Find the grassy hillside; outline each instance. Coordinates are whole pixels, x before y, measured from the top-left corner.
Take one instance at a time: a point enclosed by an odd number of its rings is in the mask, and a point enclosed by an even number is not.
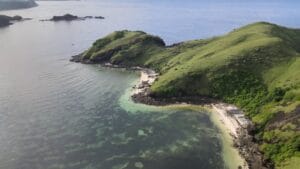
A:
[[[149,67],[158,71],[161,75],[151,88],[152,97],[207,96],[217,98],[229,103],[234,103],[242,108],[257,126],[256,137],[260,141],[261,149],[267,157],[273,160],[278,168],[290,168],[300,163],[300,30],[287,28],[264,22],[259,22],[234,30],[226,35],[205,40],[197,40],[185,42],[171,46],[166,46],[160,38],[141,32],[134,32],[126,31],[116,32],[95,42],[91,48],[81,55],[80,60],[84,62],[90,62],[94,63],[107,62],[129,66],[140,66]]]
[[[109,61],[114,64],[117,64],[126,66],[143,65],[149,58],[152,54],[158,53],[164,49],[165,45],[164,41],[158,37],[150,36],[143,32],[118,31],[120,32],[115,32],[102,39],[97,40],[89,50],[82,54],[80,59],[83,61],[92,62],[105,62]]]

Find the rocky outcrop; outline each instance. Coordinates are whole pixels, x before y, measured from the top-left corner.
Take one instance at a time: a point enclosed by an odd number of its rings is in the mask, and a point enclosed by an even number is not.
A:
[[[0,27],[5,27],[10,25],[14,23],[20,21],[29,20],[32,18],[24,18],[20,16],[17,15],[12,17],[4,15],[0,15]]]
[[[105,19],[105,17],[101,16],[94,16],[95,19]]]
[[[256,139],[250,134],[253,132],[254,126],[249,126],[248,130],[240,130],[239,132],[239,136],[235,139],[234,144],[235,142],[234,146],[239,150],[240,154],[244,157],[248,164],[250,169],[273,169],[274,167],[274,165],[269,159],[265,158],[264,154],[259,150],[259,144],[258,144]]]
[[[1,15],[0,16],[0,27],[4,27],[10,25],[11,24],[9,18],[7,16]]]
[[[79,20],[94,19],[106,19],[102,16],[88,16],[80,17],[75,15],[69,14],[64,14],[66,15],[58,16],[54,16],[50,19],[44,19],[39,21],[55,21],[53,22],[62,21],[72,21]]]
[[[79,19],[79,17],[74,15],[68,14],[66,14],[62,16],[54,16],[49,20],[52,21],[70,21]]]

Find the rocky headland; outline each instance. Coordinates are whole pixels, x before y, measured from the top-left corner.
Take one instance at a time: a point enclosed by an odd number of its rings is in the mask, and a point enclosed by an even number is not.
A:
[[[161,38],[147,34],[141,31],[118,31],[111,34],[94,42],[91,48],[71,59],[73,61],[88,64],[100,64],[115,67],[123,67],[127,68],[142,67],[140,83],[135,86],[132,98],[137,102],[154,105],[185,104],[210,105],[212,111],[219,115],[235,140],[235,145],[248,163],[249,168],[257,169],[274,168],[284,168],[297,162],[299,152],[300,128],[300,100],[299,96],[300,84],[299,74],[300,73],[300,30],[288,28],[265,22],[257,22],[235,30],[223,36],[202,40],[187,41],[167,47]]]

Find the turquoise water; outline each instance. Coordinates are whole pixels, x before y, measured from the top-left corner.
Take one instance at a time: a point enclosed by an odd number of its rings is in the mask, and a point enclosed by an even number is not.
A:
[[[1,149],[0,168],[7,169],[20,168],[24,169],[41,168],[70,168],[125,169],[140,168],[151,169],[155,168],[159,169],[206,168],[224,168],[221,153],[221,147],[217,131],[206,114],[188,111],[168,111],[145,106],[129,111],[134,104],[120,99],[126,89],[130,88],[132,82],[136,80],[137,75],[132,72],[105,69],[96,66],[67,64],[74,69],[72,70],[76,77],[63,85],[59,91],[42,95],[37,98],[27,99],[20,96],[21,100],[1,113]],[[26,101],[32,103],[27,105]],[[71,77],[67,76],[66,81]],[[54,98],[58,100],[48,100]]]
[[[1,11],[0,14],[18,15],[35,18],[33,20],[21,22],[0,30],[0,169],[134,169],[142,168],[149,169],[213,169],[225,168],[222,156],[222,148],[219,132],[213,124],[207,114],[184,110],[169,110],[132,103],[129,99],[129,90],[138,77],[137,73],[103,68],[95,65],[85,65],[69,62],[70,56],[80,53],[89,47],[93,41],[113,31],[122,29],[141,30],[163,37],[168,44],[190,39],[203,38],[224,33],[234,28],[250,22],[264,20],[293,27],[299,27],[299,3],[286,3],[289,1],[272,1],[272,3],[261,3],[257,1],[244,3],[218,1],[212,2],[196,1],[140,1],[136,0],[126,1],[93,1],[39,2],[39,7],[24,10],[8,11]],[[73,22],[39,22],[38,20],[66,13],[70,13],[82,16],[89,15],[100,15],[105,16],[106,20],[92,20]]]

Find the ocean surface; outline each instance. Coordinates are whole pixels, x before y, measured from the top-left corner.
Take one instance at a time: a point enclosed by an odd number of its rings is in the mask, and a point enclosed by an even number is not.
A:
[[[221,35],[237,27],[256,21],[268,21],[290,27],[300,27],[300,2],[294,1],[276,1],[267,2],[253,1],[249,2],[233,1],[212,1],[147,0],[88,0],[86,1],[52,1],[44,2],[38,1],[39,7],[23,10],[1,11],[0,14],[15,15],[32,18],[34,20],[20,22],[5,28],[0,28],[0,169],[183,169],[222,169],[228,167],[222,156],[222,144],[220,133],[207,113],[195,112],[188,110],[164,109],[132,103],[129,98],[130,89],[138,77],[137,73],[69,62],[70,57],[87,49],[97,39],[115,30],[142,30],[149,33],[160,36],[169,44],[191,39],[205,38],[217,35]],[[40,22],[39,19],[47,19],[55,15],[60,15],[69,13],[81,16],[92,15],[96,16],[100,15],[107,18],[104,20],[92,20],[68,22]]]

